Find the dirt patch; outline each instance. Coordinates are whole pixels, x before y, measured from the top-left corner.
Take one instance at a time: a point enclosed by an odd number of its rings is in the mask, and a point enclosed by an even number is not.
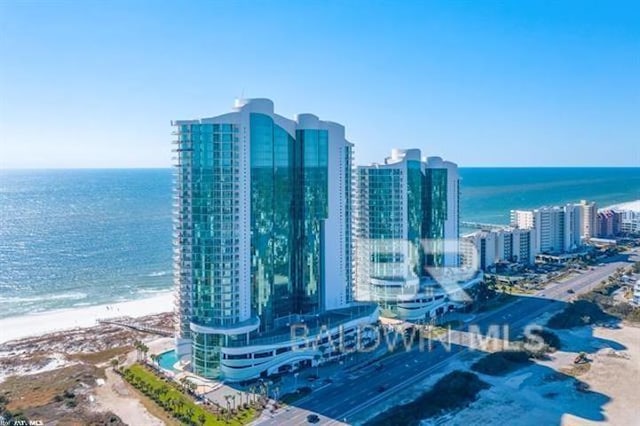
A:
[[[0,345],[0,380],[2,388],[3,405],[10,413],[23,415],[26,419],[61,425],[71,424],[75,425],[100,424],[121,425],[125,424],[116,413],[120,403],[130,403],[126,424],[161,425],[167,423],[149,415],[145,417],[146,410],[137,400],[137,396],[130,390],[130,396],[111,405],[96,405],[96,395],[99,382],[104,384],[105,372],[110,359],[121,357],[131,351],[134,340],[148,341],[155,336],[128,329],[110,325],[100,325],[95,327],[71,330],[6,342]],[[159,314],[138,319],[145,324],[158,327],[171,322],[171,314]]]
[[[572,366],[564,367],[560,369],[561,372],[567,375],[575,377],[580,376],[588,372],[591,368],[591,364],[589,363],[584,363],[582,364],[575,364]]]
[[[13,414],[20,413],[29,420],[41,421],[45,423],[54,422],[61,424],[104,424],[121,425],[125,424],[117,416],[110,412],[94,412],[87,409],[91,398],[91,390],[97,378],[103,375],[103,370],[91,365],[78,364],[73,366],[21,377],[17,376],[8,378],[3,384],[3,391],[2,396],[7,400],[6,409]]]
[[[97,367],[88,365],[77,365],[60,369],[32,375],[26,378],[16,376],[8,378],[3,384],[3,394],[11,401],[7,404],[7,408],[13,411],[17,409],[22,410],[45,405],[51,403],[56,395],[60,395],[68,390],[72,390],[83,385],[91,387],[99,375]]]
[[[122,420],[128,424],[151,426],[172,425],[177,425],[178,423],[154,403],[138,391],[123,380],[119,375],[108,369],[106,373],[107,378],[105,383],[95,389],[96,404],[94,408],[98,411],[111,411],[118,415]]]
[[[68,359],[74,360],[78,360],[86,363],[93,364],[99,364],[109,362],[112,358],[117,358],[133,350],[133,347],[128,345],[114,348],[98,352],[78,354],[71,355]]]

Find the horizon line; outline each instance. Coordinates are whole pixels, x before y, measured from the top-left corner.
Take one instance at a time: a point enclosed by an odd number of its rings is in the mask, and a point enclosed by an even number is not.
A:
[[[471,169],[542,169],[563,168],[567,169],[572,168],[583,168],[602,169],[607,168],[630,169],[640,168],[640,166],[624,165],[463,165],[457,164],[458,168]],[[81,166],[79,167],[75,166],[69,167],[45,166],[47,167],[0,167],[0,171],[4,171],[55,170],[164,170],[173,169],[175,166],[96,166]],[[361,166],[357,164],[355,167]]]

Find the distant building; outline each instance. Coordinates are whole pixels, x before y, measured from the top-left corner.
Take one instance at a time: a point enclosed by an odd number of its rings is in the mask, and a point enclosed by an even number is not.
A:
[[[575,205],[580,209],[581,213],[580,215],[581,221],[581,236],[583,240],[587,240],[598,235],[597,230],[597,213],[597,207],[595,202],[589,202],[585,200],[581,200],[580,204]]]
[[[635,283],[633,291],[633,296],[632,301],[636,304],[640,305],[640,280],[639,280]]]
[[[534,210],[511,210],[510,214],[511,218],[511,225],[523,229],[533,229],[535,226],[535,217]]]
[[[581,208],[574,204],[568,204],[564,206],[544,207],[532,210],[511,210],[511,225],[521,229],[530,229],[534,230],[534,251],[536,254],[541,253],[563,253],[572,251],[581,246]]]
[[[640,212],[635,211],[631,210],[623,210],[618,212],[619,216],[620,232],[624,234],[640,234]]]
[[[611,238],[617,236],[621,231],[621,213],[613,210],[608,209],[599,211],[597,215],[597,228],[598,236],[604,238]]]
[[[445,303],[446,296],[432,286],[434,271],[459,266],[459,178],[457,165],[437,157],[422,158],[420,149],[394,149],[384,163],[357,167],[355,202],[355,234],[356,260],[355,299],[361,301],[373,301],[381,305],[381,315],[411,319],[423,319],[436,313],[434,308]]]
[[[493,265],[498,262],[497,232],[486,230],[480,230],[473,233],[461,237],[461,255],[463,266],[470,268],[477,268],[481,270],[486,271],[488,267]]]
[[[612,238],[621,234],[640,234],[640,212],[630,209],[621,209],[613,207],[615,208],[600,210],[597,215],[597,222],[598,236],[605,238]]]
[[[499,262],[504,261],[526,265],[533,264],[535,260],[535,233],[533,229],[523,229],[509,227],[502,229],[482,230],[466,235],[461,238],[461,255],[464,267],[475,267],[484,271]]]

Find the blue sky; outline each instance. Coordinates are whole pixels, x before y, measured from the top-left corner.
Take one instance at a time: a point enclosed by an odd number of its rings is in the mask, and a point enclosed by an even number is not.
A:
[[[290,117],[302,111],[345,124],[349,139],[355,143],[358,164],[382,160],[392,147],[418,147],[429,155],[439,155],[465,166],[640,166],[640,1],[568,1],[256,1],[151,2],[139,1],[1,1],[0,6],[0,167],[165,167],[170,165],[170,121],[227,113],[237,96],[273,98],[278,113]]]

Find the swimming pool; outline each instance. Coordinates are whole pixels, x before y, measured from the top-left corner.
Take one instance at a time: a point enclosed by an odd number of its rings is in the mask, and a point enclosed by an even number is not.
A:
[[[174,372],[179,371],[173,367],[178,361],[177,355],[175,350],[171,350],[158,355],[158,363],[161,368],[170,371]]]

